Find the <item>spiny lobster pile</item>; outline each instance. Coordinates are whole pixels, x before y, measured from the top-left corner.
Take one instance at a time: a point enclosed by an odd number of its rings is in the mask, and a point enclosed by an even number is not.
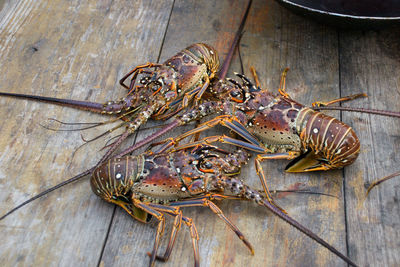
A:
[[[215,79],[219,66],[218,54],[211,46],[199,43],[190,46],[161,64],[149,63],[136,67],[121,79],[120,84],[129,90],[126,97],[116,101],[110,101],[105,104],[8,93],[0,93],[1,96],[10,96],[50,102],[100,113],[117,116],[126,127],[126,131],[115,141],[96,166],[69,180],[28,200],[1,217],[0,221],[17,209],[37,198],[63,185],[90,174],[93,192],[105,200],[121,207],[136,220],[146,223],[153,217],[159,222],[150,259],[150,267],[158,260],[166,261],[169,257],[175,242],[176,235],[183,222],[189,228],[194,252],[195,266],[199,266],[198,234],[194,222],[182,214],[181,207],[207,206],[228,225],[250,250],[254,254],[252,246],[241,231],[226,217],[213,201],[235,199],[251,201],[266,208],[285,221],[330,250],[351,265],[356,266],[351,260],[292,218],[274,202],[267,185],[266,176],[261,164],[264,159],[294,159],[285,169],[290,172],[301,172],[327,170],[344,167],[354,162],[360,150],[360,143],[354,131],[347,125],[334,118],[313,110],[293,100],[285,90],[285,70],[282,76],[279,96],[261,88],[254,70],[255,85],[245,75],[237,74],[241,82],[231,79],[224,80],[224,72]],[[111,156],[126,138],[150,118],[160,120],[173,118],[173,122],[160,131],[117,155]],[[174,128],[216,113],[218,116],[179,136],[156,143],[162,147],[155,150],[132,156],[128,154]],[[255,163],[263,188],[263,193],[250,187],[237,177],[241,166],[247,162],[248,156],[246,150],[258,153]],[[181,144],[183,139],[211,128],[217,125],[222,125],[239,135],[242,140],[225,135],[211,136]],[[174,221],[167,248],[163,255],[158,255],[159,242],[164,232],[165,215],[173,216]],[[365,96],[359,94],[323,103],[316,103],[317,107]],[[216,146],[214,142],[221,142],[241,148],[237,151],[230,152]],[[123,83],[130,77],[129,85]],[[223,68],[226,74],[226,64]]]

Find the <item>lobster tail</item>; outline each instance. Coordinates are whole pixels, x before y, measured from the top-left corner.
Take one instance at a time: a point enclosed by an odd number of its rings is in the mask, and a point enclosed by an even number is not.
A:
[[[303,149],[307,152],[297,158],[286,167],[286,171],[291,172],[303,172],[325,170],[340,168],[350,164],[354,162],[358,156],[360,149],[360,143],[354,131],[351,127],[336,119],[319,112],[312,111],[311,109],[305,108],[300,112],[297,124],[297,130],[299,131]]]

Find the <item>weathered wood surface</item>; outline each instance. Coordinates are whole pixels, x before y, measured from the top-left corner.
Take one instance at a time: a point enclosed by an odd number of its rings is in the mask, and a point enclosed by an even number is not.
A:
[[[216,47],[223,56],[244,12],[246,1],[172,1],[69,1],[6,1],[0,14],[0,90],[5,91],[102,102],[120,97],[126,92],[116,82],[135,65],[164,60],[191,43],[206,42]],[[399,111],[400,77],[400,29],[361,32],[337,30],[292,14],[272,1],[258,0],[253,3],[240,46],[241,58],[236,57],[230,69],[248,74],[251,64],[257,68],[262,84],[272,91],[278,87],[280,73],[284,67],[289,67],[287,86],[292,97],[302,103],[309,104],[316,100],[327,100],[354,93],[367,92],[371,97],[344,104]],[[400,264],[398,239],[400,234],[399,179],[393,179],[372,191],[370,197],[364,202],[366,183],[397,170],[400,160],[398,152],[400,125],[397,120],[362,114],[331,112],[356,129],[362,144],[362,152],[356,163],[342,170],[321,173],[299,174],[284,174],[285,161],[266,162],[262,165],[268,172],[270,186],[277,189],[300,188],[332,194],[337,198],[302,194],[279,195],[277,201],[295,218],[363,266],[395,266]],[[133,220],[120,209],[104,202],[92,194],[87,179],[42,198],[1,221],[0,264],[4,266],[33,266],[56,265],[101,266],[148,265],[146,253],[151,249],[155,232],[154,224],[146,225]],[[40,127],[49,117],[69,122],[75,121],[86,122],[105,120],[102,116],[46,104],[0,98],[0,215],[31,196],[94,165],[103,152],[98,153],[106,139],[83,146],[72,159],[72,153],[82,142],[79,132],[53,132]],[[311,266],[315,265],[342,266],[343,262],[323,248],[261,208],[248,203],[227,202],[218,204],[255,247],[255,256],[251,255],[230,229],[209,210],[202,208],[185,209],[185,215],[194,219],[200,236],[200,256],[202,266]],[[183,226],[170,260],[158,266],[190,266],[194,262],[188,231]],[[242,175],[250,185],[260,187],[253,164],[244,167]],[[155,130],[141,131],[135,139],[139,140]],[[82,134],[88,138],[96,135],[96,131],[86,131]]]

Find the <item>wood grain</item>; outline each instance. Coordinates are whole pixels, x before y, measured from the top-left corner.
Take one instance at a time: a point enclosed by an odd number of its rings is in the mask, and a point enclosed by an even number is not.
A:
[[[253,8],[241,44],[241,53],[245,72],[250,76],[249,67],[254,66],[258,71],[262,85],[277,94],[281,73],[285,67],[289,67],[287,82],[287,91],[293,99],[305,104],[309,104],[318,99],[333,99],[339,97],[338,60],[338,47],[337,34],[334,29],[300,18],[281,8],[273,1],[255,1]],[[342,183],[341,170],[337,171],[319,173],[289,174],[283,173],[288,161],[277,161],[265,162],[263,165],[270,178],[269,182],[272,188],[290,188],[303,187],[336,196],[332,197],[301,194],[293,194],[278,200],[279,204],[293,217],[322,237],[341,251],[346,254],[346,243],[345,222],[343,209],[344,205],[341,190]],[[260,248],[255,253],[265,254],[259,260],[256,265],[262,265],[263,260],[270,266],[276,265],[281,266],[338,266],[343,265],[342,261],[322,247],[282,222],[276,217],[269,215],[266,219],[261,218],[257,220],[269,225],[267,229],[262,229],[257,222],[252,224],[258,233],[251,240],[255,239]],[[254,169],[250,168],[244,177],[257,177]],[[274,258],[273,262],[268,260]]]
[[[118,80],[134,66],[148,62],[161,62],[193,42],[204,42],[213,45],[223,57],[243,15],[247,1],[183,1],[34,1],[5,1],[0,16],[0,91],[104,102],[121,97],[126,91],[118,85]],[[236,54],[231,70],[250,75],[249,66],[255,66],[263,86],[273,91],[278,87],[281,70],[289,66],[287,90],[293,99],[305,104],[360,92],[369,93],[368,99],[354,101],[344,105],[399,110],[400,78],[400,29],[365,32],[338,30],[292,14],[272,1],[254,0],[240,45],[240,59]],[[366,183],[399,169],[399,121],[365,114],[330,112],[355,128],[362,143],[360,158],[351,166],[335,171],[305,174],[284,174],[285,161],[264,162],[263,166],[268,174],[270,187],[278,189],[304,189],[331,194],[336,197],[290,193],[276,195],[277,201],[296,219],[363,266],[397,266],[400,262],[398,252],[400,230],[399,179],[394,179],[379,186],[364,203]],[[34,202],[1,221],[0,266],[94,266],[141,266],[149,264],[146,252],[151,250],[156,229],[154,223],[143,224],[133,220],[126,213],[92,194],[88,180],[84,179]],[[43,129],[39,124],[61,127],[45,119],[54,118],[68,122],[84,122],[103,121],[105,117],[67,108],[0,97],[0,215],[28,198],[94,165],[104,152],[99,151],[107,139],[92,142],[73,153],[82,143],[80,132],[56,132]],[[255,247],[255,255],[251,256],[248,250],[229,228],[209,210],[202,208],[184,209],[184,215],[194,219],[200,236],[200,266],[345,266],[341,260],[265,210],[250,203],[233,201],[217,203]],[[170,260],[156,266],[190,266],[194,262],[188,230],[182,227]],[[261,188],[252,162],[243,169],[241,177],[254,187]],[[126,142],[125,146],[143,138],[158,129],[143,130]],[[94,137],[106,128],[81,132],[86,138]],[[218,128],[206,134],[226,133],[225,129]],[[179,131],[194,127],[190,124]],[[161,124],[150,122],[149,126]]]
[[[400,125],[398,119],[380,117],[363,114],[353,114],[343,113],[343,120],[352,125],[360,137],[362,148],[360,157],[351,168],[346,168],[344,173],[345,179],[346,214],[348,227],[348,239],[350,256],[363,266],[398,266],[400,262],[399,248],[400,210],[399,199],[400,185],[398,177],[384,183],[372,190],[368,198],[364,199],[366,189],[370,183],[378,178],[391,174],[399,169],[400,156],[398,152],[400,144]],[[386,30],[363,32],[344,32],[340,34],[341,73],[342,95],[365,91],[369,97],[355,106],[379,109],[400,110],[400,27]]]
[[[118,80],[135,65],[157,60],[167,25],[173,1],[72,1],[21,1],[17,3],[8,3],[9,9],[1,22],[1,91],[34,94],[73,99],[83,99],[101,102],[121,97],[125,91],[118,84]],[[76,110],[37,103],[2,98],[0,116],[4,118],[1,122],[1,213],[39,192],[95,164],[103,152],[98,152],[105,140],[91,144],[79,150],[72,160],[72,153],[82,142],[79,132],[60,132],[48,131],[38,125],[50,117],[69,122],[86,122],[101,121],[107,118]],[[54,265],[66,266],[77,265],[93,266],[98,264],[113,212],[114,207],[101,202],[92,193],[87,179],[65,188],[40,200],[1,222],[2,236],[0,261],[2,266],[29,265],[37,266]],[[87,139],[96,135],[103,129],[82,133]]]

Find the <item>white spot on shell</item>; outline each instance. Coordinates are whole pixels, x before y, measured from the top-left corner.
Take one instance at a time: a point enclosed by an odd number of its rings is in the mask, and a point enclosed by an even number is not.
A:
[[[121,173],[117,173],[115,176],[116,179],[121,179],[122,178],[122,174]]]
[[[316,135],[319,131],[317,128],[314,128],[313,131]]]
[[[181,190],[181,191],[185,192],[186,191],[186,187],[182,187]]]

